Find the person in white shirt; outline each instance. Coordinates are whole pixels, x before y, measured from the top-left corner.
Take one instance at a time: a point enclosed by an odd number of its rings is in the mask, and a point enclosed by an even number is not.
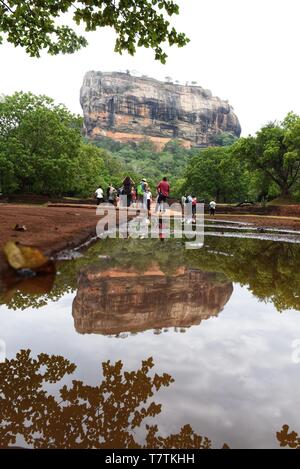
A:
[[[209,203],[210,215],[214,215],[213,216],[215,215],[216,206],[216,202],[213,200]]]
[[[192,212],[192,203],[193,199],[191,195],[187,195],[186,199],[185,200],[185,209],[184,207],[185,222],[189,224],[192,223],[193,219]]]
[[[148,186],[145,193],[146,195],[146,199],[147,207],[146,207],[149,213],[151,209],[152,194]]]
[[[96,189],[95,193],[97,201],[97,205],[102,204],[104,200],[103,195],[103,190],[101,186],[100,186]]]

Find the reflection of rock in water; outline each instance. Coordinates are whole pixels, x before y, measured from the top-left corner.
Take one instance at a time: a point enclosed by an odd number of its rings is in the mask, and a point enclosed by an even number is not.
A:
[[[127,331],[133,332],[170,327],[187,327],[200,324],[201,320],[217,315],[228,301],[233,291],[232,283],[227,281],[223,282],[218,281],[217,274],[182,268],[168,278],[158,267],[154,266],[143,273],[132,270],[111,269],[106,271],[86,270],[80,274],[77,294],[73,303],[73,316],[77,332],[82,333],[118,334]]]

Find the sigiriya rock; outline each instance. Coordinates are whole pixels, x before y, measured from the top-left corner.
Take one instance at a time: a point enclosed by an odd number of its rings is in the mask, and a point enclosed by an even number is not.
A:
[[[161,149],[169,140],[180,139],[185,147],[212,145],[216,136],[223,133],[227,133],[239,138],[241,131],[240,123],[231,106],[225,101],[213,96],[210,91],[194,85],[183,85],[170,82],[164,82],[144,76],[140,77],[130,75],[129,73],[90,71],[85,74],[80,94],[80,100],[83,111],[84,121],[84,129],[86,136],[92,139],[107,137],[124,142],[131,141],[138,142],[146,138],[151,140]]]

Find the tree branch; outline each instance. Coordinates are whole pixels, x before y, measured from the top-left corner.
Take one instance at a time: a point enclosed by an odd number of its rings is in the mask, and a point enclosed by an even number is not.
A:
[[[0,2],[4,7],[5,8],[13,14],[14,14],[14,12],[4,1],[0,0]]]
[[[257,163],[256,163],[259,169],[260,169],[268,175],[275,183],[279,185],[280,188],[282,186],[282,182],[274,176],[273,175],[270,171],[265,168],[265,166],[261,165]]]
[[[298,166],[294,175],[292,178],[292,179],[289,185],[289,188],[292,187],[292,186],[296,180],[297,177],[299,173],[300,167],[300,161],[298,165]]]

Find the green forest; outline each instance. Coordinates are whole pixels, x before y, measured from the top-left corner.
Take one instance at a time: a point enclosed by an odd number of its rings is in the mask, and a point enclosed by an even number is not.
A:
[[[2,195],[19,194],[37,194],[50,196],[92,197],[97,186],[101,185],[105,188],[111,182],[116,188],[120,187],[124,177],[129,174],[136,183],[143,177],[147,179],[153,192],[160,178],[167,176],[171,185],[171,197],[176,198],[189,194],[194,195],[203,202],[213,198],[222,203],[259,202],[266,202],[274,199],[286,201],[300,201],[300,117],[290,112],[282,122],[268,123],[258,131],[256,135],[235,139],[230,134],[220,133],[209,147],[185,149],[178,141],[171,141],[160,151],[147,139],[139,144],[133,143],[124,144],[107,138],[90,142],[82,135],[83,118],[72,113],[64,106],[56,103],[49,97],[30,93],[17,92],[10,96],[2,97],[0,101],[0,191]]]

